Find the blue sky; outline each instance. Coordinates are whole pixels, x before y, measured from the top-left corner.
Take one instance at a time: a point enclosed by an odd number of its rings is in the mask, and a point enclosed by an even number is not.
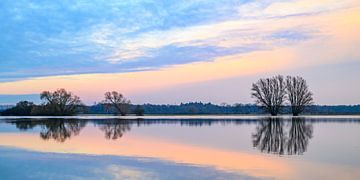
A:
[[[212,82],[219,85],[230,79],[238,79],[229,84],[239,84],[241,93],[249,90],[250,83],[245,83],[260,77],[291,72],[307,77],[315,73],[307,70],[335,65],[358,64],[360,57],[359,51],[360,43],[360,17],[359,13],[360,3],[354,0],[322,0],[318,1],[304,0],[268,0],[264,1],[208,0],[161,1],[157,0],[91,0],[35,1],[21,0],[15,1],[5,0],[0,3],[0,94],[38,94],[44,90],[54,90],[58,88],[66,88],[76,93],[88,103],[101,100],[104,91],[115,90],[125,93],[136,102],[143,103],[149,99],[146,94],[162,95],[166,91],[183,85],[193,87],[200,83]],[[208,93],[206,97],[219,97],[214,99],[194,98],[189,100],[207,100],[219,103],[217,99],[232,103],[236,101],[251,102],[248,93],[240,95],[235,93],[224,95]],[[317,102],[335,104],[358,103],[360,96],[356,94],[341,96],[342,100],[330,101],[320,95]],[[166,97],[164,103],[180,102],[191,97],[202,96],[204,93],[196,94],[187,93],[184,97],[175,99],[171,96]],[[313,79],[315,94],[321,94],[328,90],[315,87],[322,82]],[[348,87],[360,91],[360,85],[354,85],[355,77],[349,77]],[[334,95],[344,94],[344,90],[338,89],[339,93]],[[94,84],[103,84],[92,90]],[[226,89],[235,88],[230,85],[225,85]],[[154,99],[149,102],[160,102]],[[338,73],[347,73],[345,70]]]
[[[168,37],[168,42],[149,45],[134,45],[141,37],[161,38],[160,32],[168,33],[164,38],[173,32],[179,31],[183,28],[212,24],[241,18],[246,19],[246,14],[239,13],[239,6],[250,3],[246,1],[227,0],[223,1],[120,1],[115,0],[103,1],[5,1],[1,3],[0,8],[2,14],[0,18],[3,28],[0,29],[1,64],[0,69],[0,81],[7,81],[42,76],[93,73],[101,73],[124,72],[155,69],[170,65],[189,63],[199,61],[211,61],[216,57],[240,53],[244,53],[266,48],[261,41],[248,44],[229,47],[221,47],[210,44],[194,45],[197,40],[189,40],[185,43],[176,41],[176,37]],[[296,28],[276,31],[260,35],[256,34],[250,34],[246,36],[260,36],[264,39],[282,39],[286,42],[301,41],[310,37],[311,32]],[[229,37],[225,35],[215,38],[230,38],[231,34],[244,34],[252,32],[229,32]],[[269,3],[260,3],[265,8]]]
[[[213,53],[231,53],[237,49],[219,49],[210,46],[198,47],[194,49],[188,46],[179,46],[172,44],[157,48],[146,48],[147,55],[127,59],[117,55],[114,51],[126,49],[126,42],[142,34],[162,30],[220,21],[224,19],[235,18],[235,5],[240,5],[242,1],[229,1],[225,2],[213,1],[189,1],[185,2],[177,1],[99,1],[49,1],[4,1],[0,4],[2,28],[0,29],[1,65],[1,81],[39,76],[103,72],[120,72],[133,71],[144,68],[156,68],[160,66],[208,59],[196,56],[206,53],[211,53],[207,56],[213,57],[217,55]],[[174,53],[179,54],[178,58],[169,60],[169,56]],[[220,6],[222,8],[213,8]]]

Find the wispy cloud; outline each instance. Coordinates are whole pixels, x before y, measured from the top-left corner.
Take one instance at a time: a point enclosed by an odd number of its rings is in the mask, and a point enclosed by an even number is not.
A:
[[[75,74],[125,72],[160,68],[172,65],[189,63],[201,61],[211,61],[218,57],[245,53],[291,45],[326,35],[318,24],[300,21],[296,21],[296,16],[314,16],[320,13],[328,13],[356,6],[355,1],[320,0],[315,2],[308,0],[280,1],[247,1],[243,0],[209,1],[198,0],[194,1],[154,1],[150,0],[128,1],[120,1],[110,0],[105,2],[100,0],[88,1],[72,1],[68,0],[56,2],[48,0],[40,3],[20,0],[3,2],[0,8],[2,15],[0,19],[3,24],[0,30],[0,81],[7,81],[42,76]]]
[[[241,17],[248,18],[278,18],[290,16],[295,16],[310,15],[320,13],[324,13],[336,10],[353,7],[355,3],[353,0],[345,0],[341,1],[335,0],[320,0],[316,1],[308,0],[293,0],[287,1],[281,0],[267,1],[255,0],[242,5],[238,7],[238,12]]]

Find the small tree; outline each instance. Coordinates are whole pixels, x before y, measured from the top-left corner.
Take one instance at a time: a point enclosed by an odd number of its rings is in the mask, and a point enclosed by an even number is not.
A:
[[[283,76],[280,75],[269,78],[263,79],[258,80],[256,83],[252,84],[252,94],[251,92],[252,97],[256,99],[256,104],[262,107],[269,113],[273,116],[275,116],[279,113],[281,109],[286,95],[286,91],[285,84]]]
[[[300,113],[304,111],[305,107],[312,104],[313,102],[312,93],[309,91],[308,86],[306,82],[303,78],[298,76],[296,77],[287,76],[286,81],[286,85],[287,97],[291,106],[292,114],[297,117]]]
[[[45,91],[40,94],[40,96],[41,100],[45,101],[43,105],[43,110],[46,111],[41,113],[45,114],[50,115],[74,115],[77,111],[79,107],[83,105],[79,97],[70,92],[68,92],[64,89],[59,89],[53,92]]]
[[[1,115],[8,116],[6,115],[23,116],[27,116],[31,115],[31,110],[32,112],[33,107],[35,107],[34,103],[33,102],[25,101],[21,101],[17,103],[16,106],[6,110],[5,109],[2,113],[1,111]]]
[[[127,99],[120,93],[115,91],[111,91],[113,92],[106,92],[105,94],[105,98],[103,102],[105,105],[105,107],[109,109],[112,108],[116,111],[117,114],[122,114],[120,115],[125,116],[128,112],[129,106],[131,102]]]

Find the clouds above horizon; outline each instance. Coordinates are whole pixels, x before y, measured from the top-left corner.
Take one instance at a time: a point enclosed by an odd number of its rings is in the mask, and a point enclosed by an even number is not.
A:
[[[354,1],[321,0],[314,3],[308,0],[282,1],[251,1],[243,0],[205,1],[201,0],[191,1],[154,1],[150,0],[124,1],[111,0],[81,1],[27,1],[23,0],[15,1],[6,0],[0,3],[2,28],[0,28],[0,81],[11,81],[46,76],[97,73],[114,73],[155,70],[174,65],[211,61],[225,56],[238,55],[292,45],[315,38],[321,38],[329,35],[319,25],[305,22],[294,22],[293,18],[323,14],[354,7]]]
[[[171,103],[202,100],[216,102],[252,102],[247,92],[252,81],[260,77],[284,73],[302,76],[309,80],[317,97],[316,102],[341,104],[348,103],[359,103],[356,92],[360,91],[360,86],[357,82],[360,71],[355,71],[360,63],[360,1],[354,0],[264,0],[221,0],[170,1],[140,0],[94,0],[32,1],[22,0],[16,1],[4,0],[0,5],[0,94],[12,95],[21,94],[36,94],[44,90],[54,90],[58,88],[65,88],[79,95],[87,103],[99,101],[105,91],[114,90],[120,91],[138,103],[156,102]],[[342,84],[330,90],[331,84]],[[200,84],[210,84],[212,91],[207,87]],[[334,67],[342,67],[335,71]],[[326,70],[331,67],[331,71]]]

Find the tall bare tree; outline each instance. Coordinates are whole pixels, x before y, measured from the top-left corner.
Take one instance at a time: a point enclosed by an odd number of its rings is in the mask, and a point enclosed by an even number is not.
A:
[[[295,77],[287,76],[286,81],[286,85],[287,97],[291,106],[293,116],[298,116],[300,113],[304,111],[305,107],[312,104],[313,102],[312,91],[311,93],[306,82],[302,77],[297,76]]]
[[[129,106],[131,102],[120,93],[115,91],[111,91],[113,92],[106,92],[105,94],[105,98],[103,102],[108,109],[111,108],[113,108],[117,113],[123,115],[121,116],[125,116],[128,112]]]
[[[284,80],[283,76],[279,75],[273,77],[259,80],[256,83],[252,84],[252,94],[251,92],[252,97],[256,99],[256,104],[257,104],[262,107],[269,113],[273,116],[277,115],[280,111],[282,107],[284,100],[285,100],[286,92],[285,80]]]
[[[58,89],[57,91],[51,92],[47,91],[43,91],[40,95],[41,100],[45,101],[43,107],[46,112],[42,112],[42,113],[50,115],[72,115],[76,113],[78,107],[83,105],[79,97],[70,92],[68,92],[64,89]]]

